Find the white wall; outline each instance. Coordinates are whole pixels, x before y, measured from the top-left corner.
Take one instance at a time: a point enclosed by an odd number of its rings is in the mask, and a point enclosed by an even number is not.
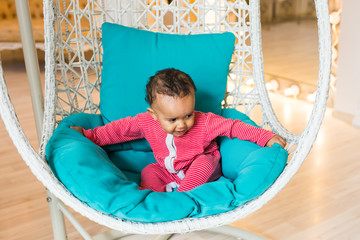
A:
[[[360,13],[359,15],[360,4],[360,0],[342,0],[342,10],[340,28],[339,50],[337,79],[336,84],[336,89],[334,109],[337,112],[343,113],[355,117],[353,124],[360,126],[360,123],[356,122],[360,120],[360,25]]]

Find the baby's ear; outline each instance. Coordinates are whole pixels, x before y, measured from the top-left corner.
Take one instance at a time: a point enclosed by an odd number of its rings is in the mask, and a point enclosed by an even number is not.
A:
[[[157,116],[155,112],[152,108],[147,108],[148,113],[152,116],[154,120],[157,120]]]

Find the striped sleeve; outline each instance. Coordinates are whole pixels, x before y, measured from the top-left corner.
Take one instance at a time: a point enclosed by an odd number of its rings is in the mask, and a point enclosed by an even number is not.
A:
[[[264,147],[269,140],[275,135],[273,132],[260,128],[250,125],[239,120],[227,119],[217,115],[209,113],[208,121],[206,125],[207,133],[209,138],[215,138],[218,136],[226,136],[230,138],[236,138],[253,142],[263,147]]]
[[[84,136],[96,144],[102,146],[112,144],[129,141],[145,137],[144,136],[143,132],[139,126],[139,121],[138,116],[132,117],[128,117],[111,122],[103,126],[96,127],[96,128],[87,130],[83,129]]]

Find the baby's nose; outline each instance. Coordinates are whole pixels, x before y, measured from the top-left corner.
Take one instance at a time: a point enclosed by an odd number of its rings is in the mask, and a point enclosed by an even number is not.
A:
[[[184,128],[186,125],[184,121],[179,121],[178,127],[180,128]]]

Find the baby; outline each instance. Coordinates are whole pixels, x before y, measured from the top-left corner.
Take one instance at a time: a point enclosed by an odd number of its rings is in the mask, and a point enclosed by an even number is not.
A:
[[[96,144],[100,146],[144,138],[149,142],[157,162],[146,166],[142,171],[140,189],[151,189],[156,192],[187,191],[206,183],[218,179],[221,175],[220,153],[215,138],[219,136],[224,136],[246,140],[256,143],[261,146],[272,146],[275,142],[284,147],[286,143],[283,138],[269,131],[246,124],[239,120],[226,119],[212,113],[194,112],[196,87],[190,76],[183,72],[175,69],[166,69],[156,73],[156,75],[151,77],[146,87],[146,100],[150,105],[146,112],[138,114],[134,117],[128,117],[111,122],[103,126],[86,130],[80,127],[72,127]]]

